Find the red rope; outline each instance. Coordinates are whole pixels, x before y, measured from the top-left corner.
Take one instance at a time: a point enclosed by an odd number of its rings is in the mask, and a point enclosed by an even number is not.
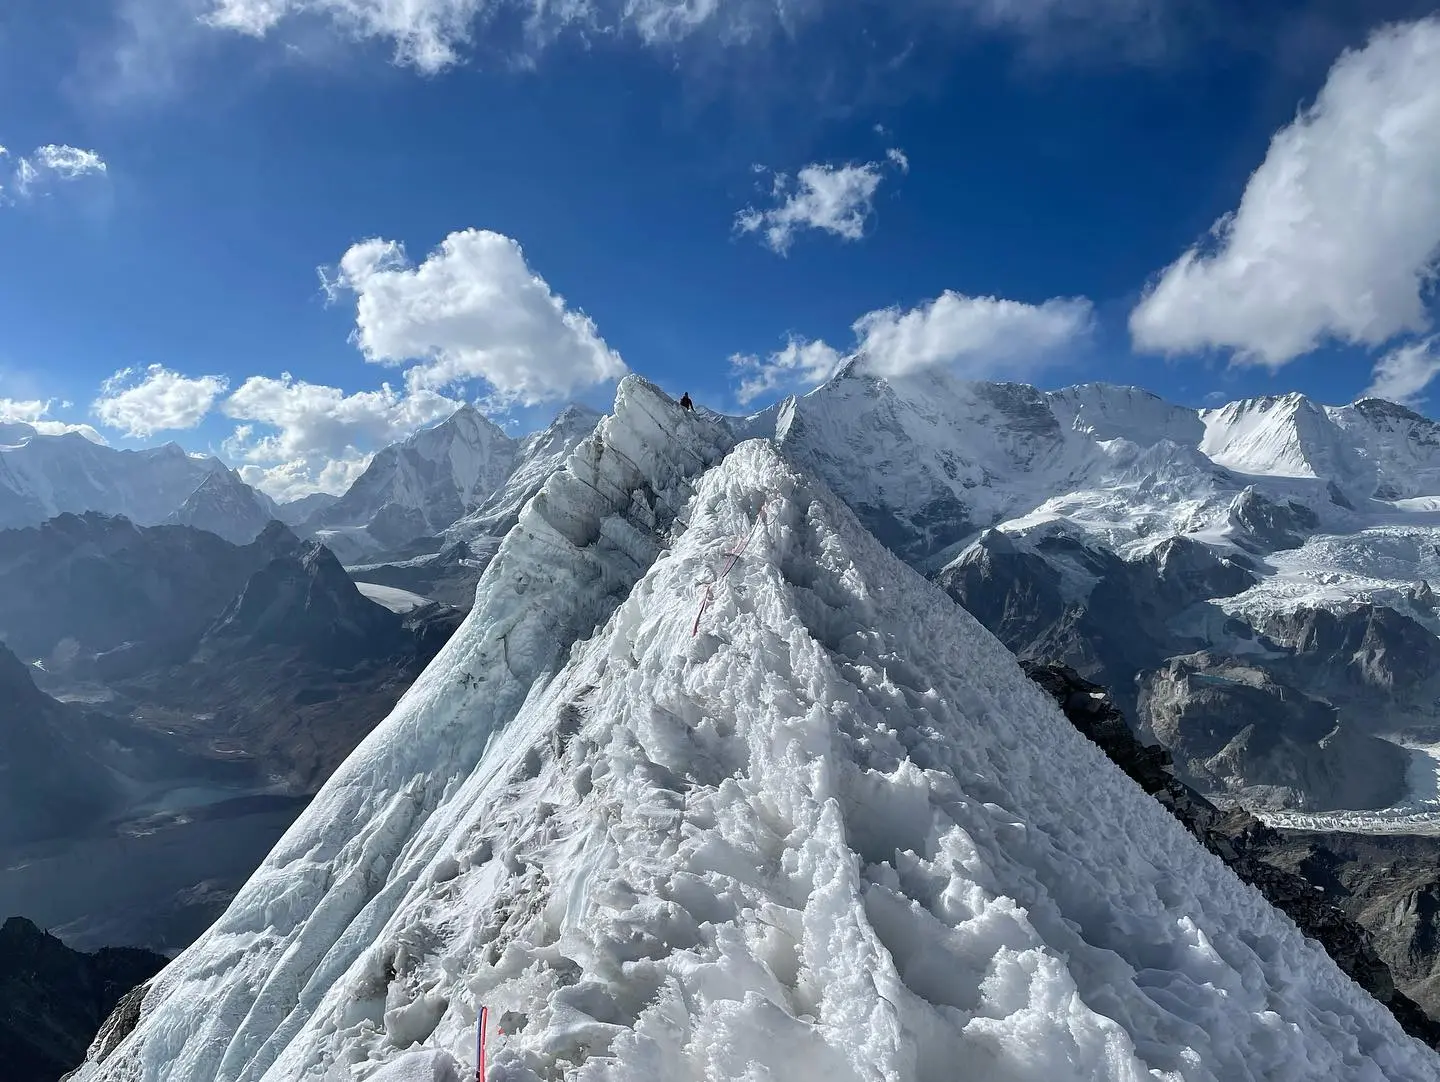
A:
[[[768,521],[765,512],[765,504],[758,511],[756,522],[734,550],[727,553],[728,561],[714,584],[705,585],[705,594],[692,627],[692,638],[697,634],[701,619],[713,601],[713,587],[725,579],[748,547],[755,535],[757,529],[762,522]]]
[[[488,1007],[481,1006],[478,1021],[476,1082],[485,1082],[486,1066],[486,1033],[488,1018]]]

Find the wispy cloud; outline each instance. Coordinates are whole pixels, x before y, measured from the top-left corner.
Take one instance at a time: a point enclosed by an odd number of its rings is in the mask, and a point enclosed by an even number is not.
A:
[[[5,147],[0,146],[0,176],[8,176],[8,183],[0,183],[0,204],[33,198],[47,194],[58,184],[106,174],[108,166],[97,152],[61,144],[48,144],[37,148],[26,155],[13,158]]]
[[[759,233],[765,245],[778,254],[787,255],[796,233],[807,229],[827,233],[848,241],[860,241],[874,209],[874,197],[884,176],[885,162],[836,165],[815,163],[802,167],[794,180],[784,173],[773,174],[770,196],[774,205],[763,210],[747,206],[736,215],[735,228],[739,233]],[[891,148],[885,160],[903,173],[909,172],[909,160],[901,149]],[[764,166],[756,166],[756,172],[765,172]]]
[[[1440,372],[1440,338],[1433,337],[1397,348],[1379,359],[1375,365],[1370,386],[1362,394],[1389,400],[1412,407],[1424,403],[1426,390]]]
[[[0,423],[27,425],[40,435],[59,435],[75,432],[98,444],[104,445],[108,442],[97,430],[88,424],[68,422],[51,417],[55,403],[53,399],[18,400],[9,398],[0,398]],[[69,408],[70,402],[61,403],[61,409]]]
[[[777,389],[821,383],[852,359],[866,373],[885,378],[899,378],[931,368],[949,367],[966,378],[980,379],[1031,374],[1090,335],[1094,325],[1093,305],[1086,298],[1054,298],[1037,305],[993,297],[968,296],[947,290],[939,296],[909,309],[893,307],[868,312],[853,323],[854,345],[845,355],[824,342],[792,337],[783,349],[763,358],[744,354],[731,358],[732,369],[742,378],[736,396],[743,405]]]

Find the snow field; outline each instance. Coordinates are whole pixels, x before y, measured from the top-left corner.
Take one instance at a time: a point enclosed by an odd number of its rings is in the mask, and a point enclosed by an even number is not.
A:
[[[395,587],[359,581],[355,581],[355,586],[364,597],[396,613],[403,614],[432,603],[430,599],[410,591]]]
[[[1301,935],[1077,734],[1001,646],[947,598],[888,554],[835,498],[759,444],[746,444],[704,477],[679,542],[644,571],[643,531],[598,495],[605,455],[577,453],[571,482],[546,486],[483,579],[470,620],[389,719],[340,771],[216,928],[163,976],[137,1033],[89,1079],[450,1081],[472,1071],[476,1007],[484,1002],[505,1036],[492,1035],[491,1082],[624,1082],[1017,1079],[1436,1079],[1440,1063]],[[765,503],[766,522],[692,635],[700,591]],[[551,644],[593,617],[603,627],[564,657]],[[560,618],[540,614],[539,600],[573,604]],[[630,385],[631,405],[660,408]],[[484,674],[476,694],[463,673]]]

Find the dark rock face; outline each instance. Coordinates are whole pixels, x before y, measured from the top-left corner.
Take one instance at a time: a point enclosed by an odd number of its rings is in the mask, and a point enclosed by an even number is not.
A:
[[[285,526],[275,522],[250,544],[238,547],[209,532],[185,526],[137,527],[127,519],[90,513],[61,515],[37,527],[0,532],[0,639],[23,658],[48,656],[62,641],[71,640],[83,651],[100,652],[139,642],[173,642],[198,634],[257,568],[300,544]]]
[[[1201,653],[1175,658],[1141,678],[1138,707],[1149,732],[1172,752],[1184,776],[1206,792],[1223,792],[1256,804],[1312,810],[1382,808],[1403,798],[1408,757],[1398,745],[1353,730],[1338,721],[1334,706],[1279,683],[1265,671],[1242,662]]]
[[[54,700],[37,689],[26,666],[0,644],[0,848],[60,836],[93,823],[118,803],[122,795],[113,774],[98,757],[94,730],[82,709]]]
[[[126,948],[101,950],[92,955],[75,952],[25,919],[12,916],[0,929],[0,1065],[6,1082],[52,1082],[81,1063],[100,1026],[98,1050],[107,1054],[119,1040],[128,1018],[131,1029],[137,1020],[143,985],[166,965],[166,958],[146,951]]]
[[[1295,502],[1277,503],[1261,495],[1253,486],[1244,490],[1235,500],[1231,507],[1230,516],[1237,533],[1237,542],[1256,552],[1270,552],[1301,547],[1308,535],[1319,527],[1319,518],[1310,508]]]
[[[1254,838],[1253,850],[1270,864],[1300,875],[1325,891],[1325,895],[1370,932],[1378,950],[1404,991],[1433,1015],[1440,1015],[1440,838],[1431,836],[1369,835],[1282,830]]]
[[[1308,607],[1270,617],[1260,630],[1295,653],[1295,661],[1332,689],[1369,688],[1398,692],[1409,689],[1440,670],[1440,640],[1411,618],[1390,607],[1366,603],[1340,613]],[[1424,602],[1429,588],[1416,594]]]
[[[328,548],[311,542],[300,549],[276,558],[254,573],[201,639],[195,660],[204,661],[243,649],[246,653],[272,646],[291,647],[328,664],[341,665],[369,656],[387,656],[401,645],[403,619],[362,595]]]
[[[1265,859],[1280,841],[1279,833],[1243,811],[1224,813],[1172,776],[1168,751],[1158,746],[1144,746],[1134,737],[1124,716],[1104,690],[1065,666],[1023,662],[1026,673],[1051,695],[1075,727],[1095,742],[1116,765],[1167,808],[1205,847],[1225,862],[1240,879],[1258,889],[1274,906],[1287,914],[1305,934],[1320,943],[1348,976],[1390,1009],[1405,1030],[1433,1047],[1440,1047],[1440,1025],[1398,988],[1390,968],[1376,950],[1369,931],[1328,899],[1321,887]]]
[[[1184,537],[1171,538],[1131,562],[1062,534],[1041,538],[1033,551],[1019,546],[1003,532],[987,530],[957,561],[935,578],[938,584],[1019,657],[1063,661],[1082,673],[1118,688],[1130,688],[1139,672],[1158,665],[1180,645],[1169,626],[1174,617],[1198,601],[1241,593],[1256,581],[1251,571],[1200,543]],[[1068,596],[1055,564],[1067,565],[1092,584],[1082,597],[1073,586]]]

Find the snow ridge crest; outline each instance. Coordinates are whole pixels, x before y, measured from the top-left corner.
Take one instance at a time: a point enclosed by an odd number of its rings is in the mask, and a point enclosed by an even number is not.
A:
[[[482,580],[470,619],[390,717],[336,775],[221,921],[157,982],[136,1033],[80,1079],[124,1082],[387,1082],[468,1075],[477,1006],[485,1003],[506,1033],[492,1045],[491,1080],[602,1082],[939,1082],[960,1076],[1003,1080],[1434,1079],[1438,1061],[1287,921],[1239,881],[1071,726],[995,638],[882,546],[826,487],[760,440],[729,450],[721,429],[681,413],[647,383],[626,380],[609,419],[527,507]],[[714,591],[714,603],[692,636],[696,590],[752,526],[757,540]],[[687,527],[663,556],[655,530],[674,515]]]

